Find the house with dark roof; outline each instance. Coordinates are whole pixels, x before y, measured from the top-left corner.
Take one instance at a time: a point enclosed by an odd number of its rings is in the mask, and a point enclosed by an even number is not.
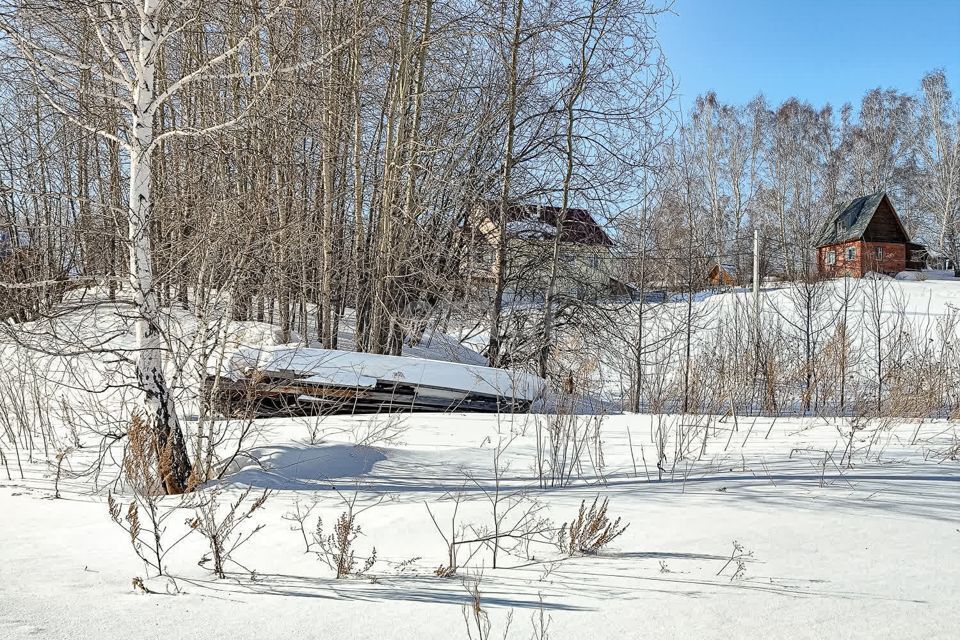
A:
[[[923,245],[912,242],[889,198],[884,191],[870,195],[856,198],[837,207],[824,226],[818,244],[817,252],[819,272],[823,275],[860,277],[871,272],[893,275],[905,270],[922,270],[925,265],[925,250]]]
[[[615,281],[610,277],[613,241],[588,210],[537,204],[511,204],[505,212],[508,297],[519,300],[538,300],[544,290],[552,262],[554,244],[559,231],[558,289],[563,293],[577,298],[596,297],[610,293]],[[468,230],[471,246],[470,273],[478,280],[494,281],[497,274],[497,265],[494,258],[499,241],[500,203],[484,202],[477,206],[469,218]]]
[[[733,286],[737,283],[737,269],[735,265],[727,263],[717,263],[710,270],[707,278],[709,283],[714,287]]]

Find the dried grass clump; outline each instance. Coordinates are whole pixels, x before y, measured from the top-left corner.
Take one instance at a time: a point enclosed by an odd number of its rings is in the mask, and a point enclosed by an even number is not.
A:
[[[139,414],[134,414],[127,431],[127,446],[124,454],[122,466],[125,479],[136,494],[148,496],[155,496],[163,493],[163,487],[159,477],[163,466],[159,462],[157,437],[155,433]]]
[[[612,522],[607,518],[608,500],[606,497],[598,507],[598,498],[595,498],[590,508],[586,508],[585,501],[582,501],[577,517],[570,524],[565,523],[560,529],[558,543],[561,551],[570,556],[579,554],[587,555],[598,554],[600,550],[625,532],[630,523],[621,526],[621,517]]]
[[[124,454],[123,465],[124,476],[135,493],[146,495],[173,495],[193,492],[204,479],[191,469],[189,475],[185,472],[181,475],[182,462],[177,459],[176,444],[173,436],[161,437],[157,430],[139,413],[134,413],[127,431],[127,447]]]

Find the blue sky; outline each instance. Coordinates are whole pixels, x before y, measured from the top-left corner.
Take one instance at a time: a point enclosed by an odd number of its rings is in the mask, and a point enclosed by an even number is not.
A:
[[[960,94],[960,0],[675,0],[673,10],[677,15],[660,16],[658,23],[659,38],[677,79],[684,109],[691,107],[696,96],[712,89],[723,102],[744,103],[761,92],[775,105],[792,95],[818,106],[828,102],[837,108],[845,102],[857,104],[864,92],[877,86],[915,92],[924,73],[938,67],[944,68],[955,95]]]

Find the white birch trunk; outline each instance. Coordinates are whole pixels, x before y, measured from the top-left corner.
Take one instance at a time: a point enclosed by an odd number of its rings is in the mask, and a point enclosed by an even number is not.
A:
[[[135,372],[141,392],[141,411],[154,429],[156,435],[161,478],[167,493],[179,493],[184,490],[189,467],[183,435],[177,420],[174,404],[163,373],[162,346],[158,325],[159,309],[153,278],[152,252],[150,232],[152,202],[151,187],[152,182],[151,159],[154,138],[153,127],[157,49],[159,30],[156,22],[159,0],[144,0],[138,41],[129,146],[130,161],[129,180],[128,233],[131,289],[137,313],[135,324],[136,347]]]

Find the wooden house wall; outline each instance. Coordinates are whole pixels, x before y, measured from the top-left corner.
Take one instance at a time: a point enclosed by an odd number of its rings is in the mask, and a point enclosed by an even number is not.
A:
[[[908,243],[909,239],[904,232],[895,212],[889,202],[887,198],[883,198],[863,235],[863,240],[876,243]]]

